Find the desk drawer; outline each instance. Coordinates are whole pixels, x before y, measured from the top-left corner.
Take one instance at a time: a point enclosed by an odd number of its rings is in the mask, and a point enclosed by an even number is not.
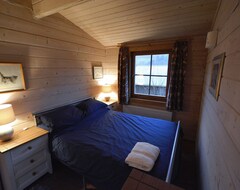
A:
[[[13,163],[15,164],[21,161],[25,158],[39,151],[45,147],[47,147],[47,136],[45,135],[43,136],[38,138],[22,145],[12,150],[11,153]]]
[[[37,179],[41,177],[43,175],[48,171],[48,167],[46,162],[43,163],[34,168],[30,171],[28,172],[24,175],[18,178],[17,179],[16,181],[17,185],[17,189],[21,190],[23,189],[33,182]]]
[[[46,149],[45,151],[44,149],[39,152],[30,156],[24,160],[20,162],[15,165],[14,166],[14,173],[16,178],[20,177],[21,176],[43,162],[46,162],[47,156]]]

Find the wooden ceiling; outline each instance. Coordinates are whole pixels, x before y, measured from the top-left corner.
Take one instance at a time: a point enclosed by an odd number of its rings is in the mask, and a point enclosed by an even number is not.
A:
[[[82,3],[60,11],[63,16],[82,29],[93,37],[105,46],[113,46],[119,43],[140,41],[155,40],[174,37],[194,35],[205,34],[209,31],[217,8],[218,0],[89,0]]]

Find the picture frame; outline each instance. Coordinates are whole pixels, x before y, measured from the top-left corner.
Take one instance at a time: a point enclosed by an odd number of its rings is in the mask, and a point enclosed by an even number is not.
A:
[[[103,77],[103,70],[102,66],[93,66],[93,79],[102,79]]]
[[[24,76],[23,72],[22,65],[21,63],[0,63],[0,93],[6,92],[15,91],[25,90],[26,88]]]
[[[225,53],[223,53],[219,55],[215,57],[214,56],[213,63],[211,77],[209,89],[210,92],[216,100],[218,100],[220,88],[220,85],[222,76],[224,61],[225,57]]]

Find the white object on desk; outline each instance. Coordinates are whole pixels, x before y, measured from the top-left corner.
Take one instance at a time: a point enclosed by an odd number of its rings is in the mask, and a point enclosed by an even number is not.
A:
[[[15,115],[11,104],[4,104],[0,105],[0,138],[3,142],[4,141],[11,139],[14,132],[14,131],[11,124],[15,119]]]

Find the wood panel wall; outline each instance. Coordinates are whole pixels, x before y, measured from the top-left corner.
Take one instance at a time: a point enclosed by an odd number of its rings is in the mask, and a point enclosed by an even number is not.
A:
[[[92,65],[97,64],[104,64],[107,72],[109,64],[106,62],[105,55],[106,57],[105,47],[90,36],[58,14],[38,20],[33,19],[31,10],[26,8],[11,5],[4,1],[0,1],[0,62],[15,62],[22,63],[25,77],[27,90],[18,92],[0,93],[0,103],[12,103],[17,119],[15,122],[15,129],[33,125],[33,119],[30,113],[41,111],[41,110],[97,95],[100,89],[97,81],[92,79]],[[109,70],[113,69],[110,66]]]
[[[205,78],[201,112],[198,140],[198,151],[200,174],[201,189],[207,190],[218,189],[226,189],[230,190],[235,189],[240,189],[240,166],[239,162],[240,158],[240,44],[240,8],[239,1],[235,0],[222,0],[214,24],[213,29],[219,31],[218,34],[217,46],[208,52],[207,66]],[[210,82],[212,63],[213,58],[225,51],[226,55],[220,89],[220,95],[218,101],[215,100],[208,90]]]
[[[205,48],[206,36],[194,36],[190,37],[183,37],[161,40],[161,41],[141,43],[130,43],[126,44],[129,48],[130,52],[140,51],[155,50],[164,50],[173,49],[176,40],[189,40],[188,62],[186,66],[186,70],[184,86],[185,90],[184,94],[183,111],[179,112],[173,112],[173,120],[176,121],[181,120],[181,126],[183,127],[184,137],[185,139],[195,141],[196,137],[197,127],[198,129],[199,116],[201,101],[202,89],[203,85],[205,68],[206,64],[207,51]],[[139,104],[144,107],[150,106],[145,102],[139,103],[140,101],[135,100],[131,103],[135,105],[135,101],[139,105]],[[161,105],[159,105],[159,108],[156,107],[156,103],[150,107],[160,109],[161,109],[165,109],[165,104],[160,108]]]
[[[205,48],[206,36],[194,36],[196,37],[191,37],[189,42],[188,61],[186,68],[185,78],[184,85],[184,94],[183,111],[173,113],[173,120],[177,121],[180,120],[183,128],[184,135],[184,139],[195,141],[196,139],[198,125],[199,121],[199,117],[201,102],[202,91],[205,71],[206,63],[207,51]]]
[[[118,89],[117,85],[118,79],[118,59],[119,47],[106,47],[106,61],[107,62],[103,63],[103,67],[107,69],[104,69],[104,76],[106,79],[106,81],[112,84],[113,84],[113,88],[116,93]]]

